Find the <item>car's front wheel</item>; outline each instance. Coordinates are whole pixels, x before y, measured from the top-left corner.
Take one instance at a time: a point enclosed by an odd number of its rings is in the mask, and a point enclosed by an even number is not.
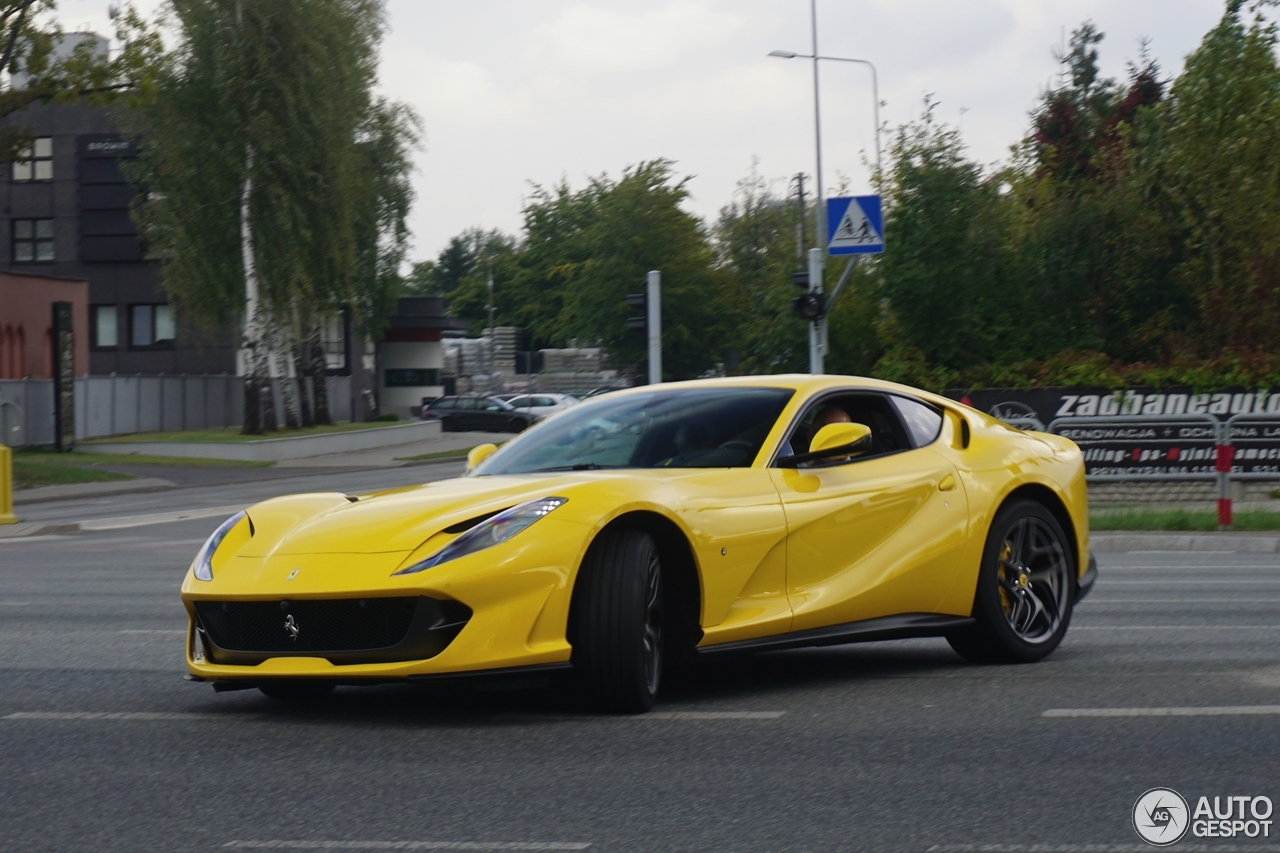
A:
[[[599,710],[616,713],[641,713],[653,707],[662,676],[665,621],[664,593],[661,560],[655,540],[642,530],[618,529],[605,531],[593,543],[582,566],[573,597],[570,635],[573,646],[572,661],[589,702]]]
[[[990,529],[983,554],[972,613],[975,623],[970,627],[946,636],[953,649],[969,661],[985,663],[1021,663],[1038,661],[1054,651],[1065,634],[1071,619],[1075,580],[1072,552],[1063,529],[1053,514],[1037,502],[1022,500],[1000,509]]]

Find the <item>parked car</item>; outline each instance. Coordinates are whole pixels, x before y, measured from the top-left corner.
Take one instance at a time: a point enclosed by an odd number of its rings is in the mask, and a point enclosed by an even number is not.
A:
[[[467,395],[440,397],[422,408],[423,420],[440,419],[443,431],[456,431],[475,430],[520,432],[538,419],[532,413],[517,410],[506,402],[492,397]]]
[[[551,393],[531,393],[511,397],[506,400],[512,407],[524,412],[528,412],[536,416],[535,419],[541,419],[573,406],[579,402],[577,398],[567,394]]]
[[[602,386],[592,390],[582,397],[583,400],[620,390],[624,390],[626,386]]]

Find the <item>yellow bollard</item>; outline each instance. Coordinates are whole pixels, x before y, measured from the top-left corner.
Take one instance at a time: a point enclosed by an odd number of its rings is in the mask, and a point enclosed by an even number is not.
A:
[[[10,448],[0,443],[0,524],[13,524],[18,522],[18,518],[13,512],[13,506],[12,495],[13,491],[12,452]]]

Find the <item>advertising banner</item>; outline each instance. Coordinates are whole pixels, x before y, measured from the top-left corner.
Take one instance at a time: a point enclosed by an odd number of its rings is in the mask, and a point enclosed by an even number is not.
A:
[[[1075,441],[1083,450],[1089,475],[1210,476],[1216,471],[1217,424],[1231,421],[1232,473],[1263,477],[1272,473],[1280,480],[1280,393],[1239,388],[1204,392],[1185,387],[1133,387],[1125,389],[1081,388],[1000,389],[947,393],[952,397],[1023,429],[1045,430],[1056,420],[1058,433]],[[1100,418],[1115,419],[1110,423],[1099,423]]]

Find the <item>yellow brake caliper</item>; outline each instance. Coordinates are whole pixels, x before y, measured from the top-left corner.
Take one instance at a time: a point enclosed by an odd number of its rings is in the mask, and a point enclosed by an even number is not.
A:
[[[1007,615],[1011,612],[1012,602],[1005,588],[1004,583],[1006,580],[1006,564],[1011,556],[1012,551],[1011,542],[1005,541],[1002,546],[998,562],[998,592],[1003,611]]]

